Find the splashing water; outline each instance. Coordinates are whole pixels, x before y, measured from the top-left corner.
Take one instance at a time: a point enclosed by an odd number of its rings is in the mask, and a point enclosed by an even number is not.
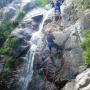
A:
[[[36,50],[37,47],[34,45],[33,45],[28,52],[26,56],[28,61],[27,60],[28,63],[26,69],[27,67],[26,76],[24,79],[24,84],[22,90],[27,90],[28,84],[31,80],[33,72],[33,63]]]
[[[32,80],[33,70],[33,65],[34,59],[36,52],[40,51],[39,52],[41,51],[44,44],[43,43],[44,32],[43,34],[42,32],[44,24],[47,19],[49,15],[53,10],[54,9],[51,9],[45,13],[43,20],[39,27],[39,31],[36,32],[32,34],[32,39],[31,37],[30,43],[31,47],[26,56],[27,58],[27,64],[28,62],[26,69],[27,69],[26,76],[24,78],[24,84],[22,90],[27,90],[28,85],[31,80]]]
[[[41,32],[43,30],[43,26],[45,22],[49,16],[53,11],[53,8],[49,10],[44,16],[44,18],[41,24],[40,23],[39,31]]]

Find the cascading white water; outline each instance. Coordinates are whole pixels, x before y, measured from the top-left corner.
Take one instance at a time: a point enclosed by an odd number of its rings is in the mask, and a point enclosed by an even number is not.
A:
[[[41,32],[43,28],[43,26],[45,22],[49,15],[50,14],[53,12],[53,8],[48,11],[47,12],[44,16],[43,20],[39,28],[40,33]]]
[[[26,56],[27,58],[27,65],[26,69],[27,67],[26,76],[24,79],[24,84],[22,90],[27,90],[28,84],[31,80],[33,72],[33,63],[36,50],[36,46],[33,45],[28,52]]]
[[[31,37],[30,43],[31,47],[26,56],[27,58],[27,64],[28,62],[27,67],[25,67],[27,70],[26,74],[24,78],[24,85],[22,89],[23,90],[27,90],[28,85],[31,80],[32,80],[33,70],[33,65],[35,54],[38,50],[40,52],[42,49],[43,45],[43,41],[44,33],[42,33],[42,30],[45,22],[48,17],[48,15],[54,10],[52,9],[51,9],[45,13],[42,23],[40,24],[39,31],[36,32],[32,34],[32,39]]]

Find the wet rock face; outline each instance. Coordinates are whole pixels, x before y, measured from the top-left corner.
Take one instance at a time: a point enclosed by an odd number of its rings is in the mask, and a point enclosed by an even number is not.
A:
[[[57,73],[60,72],[61,69],[63,65],[63,58],[61,58],[62,56],[61,57],[59,53],[58,55],[55,48],[52,49],[52,53],[50,57],[50,54],[48,48],[46,44],[46,42],[44,48],[41,52],[37,52],[37,54],[35,56],[34,64],[33,68],[34,72],[33,74],[32,81],[30,83],[28,88],[30,88],[27,90],[45,90],[47,87],[47,90],[51,90],[49,89],[52,88],[52,90],[56,90],[63,86],[59,85],[61,84],[60,78],[60,74]],[[63,84],[64,85],[65,83],[66,82],[62,82]]]
[[[54,41],[59,47],[60,52],[58,54],[56,48],[52,48],[52,52],[50,56],[50,54],[47,44],[46,36],[43,41],[43,42],[45,41],[40,49],[43,51],[39,52],[36,52],[35,57],[33,68],[34,72],[33,73],[32,81],[30,82],[28,86],[28,90],[59,90],[62,88],[64,90],[78,90],[78,89],[85,90],[80,88],[84,87],[87,84],[88,87],[89,78],[89,76],[87,72],[87,76],[86,74],[85,77],[88,77],[83,80],[81,79],[83,78],[79,78],[75,81],[67,83],[69,81],[73,79],[75,79],[76,76],[79,72],[79,66],[83,64],[82,54],[82,50],[80,46],[80,35],[79,28],[80,30],[79,24],[76,23],[77,18],[76,11],[74,11],[74,8],[71,1],[73,0],[66,0],[68,5],[65,8],[64,6],[64,11],[62,14],[62,21],[53,23],[51,19],[46,20],[45,25],[47,28],[47,23],[53,33],[55,39]],[[39,14],[33,14],[28,13],[17,28],[13,31],[11,35],[17,37],[19,44],[18,42],[18,47],[11,50],[11,54],[17,58],[15,65],[16,66],[15,69],[16,69],[14,73],[15,77],[12,77],[13,81],[13,82],[10,84],[13,85],[12,90],[16,90],[16,86],[17,88],[17,90],[19,90],[20,84],[20,78],[24,75],[21,75],[26,73],[24,72],[26,67],[25,66],[27,62],[26,58],[25,56],[30,47],[30,40],[34,32],[38,31],[39,25],[42,19],[43,15],[43,14],[39,8]],[[89,27],[89,14],[85,16],[84,19],[87,24],[87,27],[86,25],[83,20],[81,18],[83,25],[81,24],[80,26],[85,28]],[[61,28],[61,23],[59,23],[63,21],[63,25]],[[25,9],[25,7],[23,8],[27,11],[28,5]],[[76,84],[77,89],[73,88]],[[67,85],[64,88],[63,87],[65,84]],[[2,71],[2,64],[1,66],[0,65]],[[84,81],[83,84],[82,83],[81,81],[83,81]],[[15,79],[18,81],[14,81]],[[66,29],[62,28],[65,27]],[[78,82],[77,83],[77,84],[74,83]],[[35,11],[33,12],[35,13]],[[87,17],[88,15],[88,19]],[[47,29],[49,29],[48,27]],[[18,64],[19,62],[19,66]],[[86,82],[87,80],[88,82]],[[87,88],[86,90],[88,90]]]
[[[66,9],[64,8],[64,10],[63,11],[64,13],[61,13],[64,14],[62,15],[63,16],[63,22],[65,20],[65,23],[62,24],[66,27],[66,29],[64,29],[64,32],[66,30],[67,31],[68,30],[69,33],[69,30],[70,30],[70,34],[69,34],[69,37],[67,39],[64,45],[64,52],[63,53],[64,60],[65,61],[64,64],[65,66],[63,66],[63,70],[64,72],[62,72],[62,75],[64,79],[67,79],[68,80],[69,79],[69,80],[72,80],[71,82],[68,82],[62,90],[89,90],[89,88],[85,88],[90,86],[88,86],[89,84],[87,84],[87,82],[84,81],[85,80],[84,76],[82,77],[81,74],[78,73],[81,73],[82,71],[79,71],[79,66],[83,65],[84,62],[83,62],[83,58],[82,58],[82,50],[80,46],[80,42],[82,40],[82,37],[83,37],[83,31],[89,28],[90,28],[90,25],[89,24],[90,24],[90,20],[89,17],[90,17],[90,15],[89,12],[84,13],[85,14],[80,17],[80,19],[78,19],[78,21],[76,21],[77,20],[77,16],[76,19],[73,17],[73,19],[72,18],[70,18],[71,20],[69,20],[65,14],[66,14],[67,12],[69,12],[68,6],[69,6],[69,9],[72,5],[71,4],[68,5],[66,4],[67,6],[66,6]],[[66,22],[69,21],[69,23],[68,24],[65,24]],[[64,10],[68,10],[68,11],[64,12]],[[76,77],[76,79],[75,80],[72,80],[73,79]],[[70,16],[73,15],[72,13],[70,13],[71,14]],[[65,17],[63,15],[65,15],[66,16],[66,20]],[[85,71],[85,73],[83,72],[85,75],[86,71]],[[72,8],[72,10],[75,8]],[[81,85],[81,83],[84,83]],[[76,75],[79,74],[78,76]],[[68,13],[68,15],[70,14]],[[80,77],[78,78],[78,76]],[[86,77],[88,77],[87,75]],[[79,79],[77,80],[77,78]],[[80,78],[82,78],[82,80]],[[79,81],[80,79],[81,81]],[[65,0],[68,1],[68,0]],[[68,29],[67,26],[68,26]],[[72,2],[72,0],[71,1]],[[76,16],[76,15],[74,14]],[[76,20],[74,21],[74,20]],[[80,22],[78,23],[78,22]],[[74,24],[72,25],[72,24]],[[78,82],[80,82],[78,83]],[[77,77],[76,77],[77,76]],[[84,86],[85,85],[85,86]]]
[[[48,50],[46,50],[47,53],[43,54],[43,52],[36,53],[34,63],[34,67],[33,68],[34,72],[33,75],[32,80],[29,85],[28,88],[28,90],[44,90],[49,84],[49,88],[51,83],[50,82],[48,83],[49,82],[45,80],[45,75],[46,71],[45,73],[47,62],[47,60],[44,60],[48,57]],[[48,90],[50,89],[48,88],[47,88]],[[47,85],[46,86],[46,84],[47,84]]]
[[[55,35],[55,40],[54,40],[56,44],[57,44],[61,47],[62,45],[63,51],[62,49],[63,55],[62,53],[62,58],[57,58],[57,54],[55,54],[55,51],[53,52],[51,62],[48,66],[48,81],[52,82],[53,81],[55,82],[55,86],[58,88],[55,90],[60,89],[67,83],[67,81],[74,79],[75,79],[75,78],[80,71],[79,70],[79,66],[83,64],[82,54],[82,50],[80,46],[81,36],[81,27],[82,27],[79,22],[81,21],[79,20],[77,21],[78,18],[75,11],[74,12],[74,7],[70,4],[69,6],[64,8],[65,12],[63,13],[62,14],[62,18],[63,16],[62,21],[63,19],[65,23],[62,25],[67,29],[63,29],[63,31],[59,31],[62,29],[58,28],[54,28],[54,25],[57,25],[55,24],[53,25],[50,21],[49,25],[50,27],[46,29],[51,29],[51,32],[52,30],[54,37]],[[35,59],[36,62],[38,59],[39,63],[37,65],[37,61],[36,63],[34,66],[34,67],[36,66],[40,66],[40,67],[37,67],[33,70],[36,71],[33,77],[31,84],[32,86],[32,82],[34,81],[35,76],[39,75],[40,77],[37,79],[41,80],[39,79],[44,80],[40,78],[41,76],[45,78],[45,68],[44,70],[42,69],[46,67],[45,66],[46,63],[47,65],[47,61],[45,64],[44,62],[46,60],[48,61],[49,56],[45,57],[47,56],[43,55],[45,56],[44,61],[41,59],[43,58],[39,58]],[[73,89],[74,83],[75,82],[70,82],[68,85],[68,86],[66,90],[71,90],[75,90]],[[41,68],[41,62],[42,63],[44,63],[43,66]],[[71,85],[73,86],[69,89],[70,85]],[[60,26],[59,24],[57,27]],[[39,80],[38,84],[40,82]],[[88,20],[87,22],[89,23]],[[37,56],[40,57],[42,56]],[[34,84],[33,87],[35,86]],[[44,71],[44,75],[43,73]],[[35,90],[37,90],[36,88]],[[72,0],[71,1],[72,3]]]
[[[10,20],[11,19],[16,15],[16,11],[19,10],[20,6],[20,1],[16,0],[10,0],[12,1],[8,0],[10,1],[6,0],[6,5],[7,6],[2,6],[4,7],[0,9],[0,20],[1,22]],[[3,2],[3,0],[1,0],[2,2]],[[5,0],[4,1],[4,3],[5,1]],[[10,2],[11,2],[11,3],[10,4]]]
[[[25,39],[20,38],[22,39],[18,38],[17,43],[17,47],[12,48],[10,51],[11,55],[13,55],[13,57],[17,58],[25,55],[29,49],[30,47],[30,46],[25,40]]]
[[[0,21],[2,22],[6,21],[5,22],[15,18],[16,20],[15,16],[16,18],[18,13],[16,12],[19,11],[22,6],[22,11],[26,13],[30,11],[34,6],[35,8],[35,5],[33,1],[27,2],[23,1],[25,2],[21,1],[21,2],[18,0],[1,0],[0,3],[1,5],[2,3],[0,11]],[[26,3],[25,4],[25,5],[22,4]],[[20,17],[19,18],[20,20]]]
[[[67,28],[62,30],[63,29],[59,28],[59,25],[58,23],[57,25],[58,28],[54,28],[56,27],[55,24],[56,26],[55,22],[53,26],[53,23],[49,23],[50,28],[46,28],[48,29],[52,29],[51,30],[55,38],[54,42],[58,45],[61,51],[59,55],[58,55],[56,50],[54,49],[56,48],[53,48],[51,58],[49,55],[49,51],[47,49],[48,47],[46,46],[45,50],[43,50],[42,54],[38,56],[40,58],[36,58],[34,64],[35,62],[34,69],[34,73],[32,81],[30,84],[31,86],[33,82],[34,84],[34,81],[35,77],[39,75],[37,82],[39,83],[40,81],[38,80],[44,80],[46,73],[45,75],[46,71],[46,67],[48,67],[48,77],[47,81],[54,82],[54,84],[56,87],[56,89],[55,90],[61,89],[67,82],[68,81],[74,79],[79,72],[79,66],[83,64],[82,54],[82,50],[80,46],[80,39],[79,28],[78,30],[79,26],[79,23],[75,23],[75,25],[71,25],[71,26]],[[37,86],[33,84],[33,87]],[[47,25],[49,24],[47,24],[46,27],[48,27]],[[51,62],[48,64],[46,63]],[[57,22],[59,23],[61,22]],[[35,90],[37,90],[36,88]],[[36,67],[37,66],[39,67]]]
[[[86,70],[77,76],[75,81],[77,82],[75,83],[76,85],[76,90],[89,90],[90,88],[90,69],[88,69]]]
[[[82,54],[82,50],[80,46],[80,37],[78,33],[78,29],[74,27],[78,27],[76,23],[75,25],[71,25],[71,26],[67,28],[62,31],[53,31],[53,35],[55,36],[55,40],[54,40],[56,44],[58,44],[62,50],[63,52],[62,51],[63,55],[63,59],[64,65],[62,66],[62,70],[59,70],[57,75],[58,77],[55,78],[59,78],[57,80],[61,79],[59,80],[64,81],[70,80],[74,78],[75,78],[75,77],[79,72],[78,70],[79,66],[83,64]],[[61,76],[62,74],[62,77],[59,76]]]
[[[76,90],[75,87],[75,80],[72,81],[67,83],[63,89],[61,90]]]
[[[86,70],[79,74],[76,78],[77,79],[75,79],[70,82],[68,82],[62,90],[89,90],[90,88],[90,74],[89,76],[90,72],[90,69],[88,67]]]
[[[6,59],[4,55],[0,55],[0,75],[2,73],[4,66]]]
[[[85,13],[86,14],[82,16],[80,20],[81,24],[82,30],[87,30],[85,29],[90,28],[90,12],[86,11]]]
[[[17,44],[18,47],[17,48],[13,48],[11,51],[11,52],[14,56],[18,57],[23,54],[26,54],[27,50],[29,50],[30,46],[30,42],[29,42],[32,36],[32,33],[38,31],[40,22],[41,22],[43,15],[44,14],[38,15],[36,14],[35,16],[31,17],[30,16],[30,11],[24,18],[17,28],[11,33],[12,38],[14,35],[17,39],[18,45]]]
[[[70,26],[70,25],[75,23],[78,18],[77,13],[73,4],[73,1],[71,0],[66,0],[62,6],[61,5],[62,13],[61,11],[62,15],[62,18],[64,26],[66,27]]]
[[[15,0],[1,0],[0,3],[0,8],[2,8],[7,5],[13,1]]]
[[[78,70],[79,66],[83,64],[82,54],[82,50],[80,46],[80,38],[78,34],[77,29],[76,31],[74,25],[72,28],[71,26],[71,31],[69,37],[68,37],[66,42],[65,45],[64,50],[65,48],[64,53],[64,59],[66,63],[65,67],[66,66],[68,70],[66,70],[64,71],[68,73],[67,74],[68,78],[66,79],[71,79],[76,78],[74,77],[78,74]],[[70,28],[67,28],[67,30],[70,30]]]
[[[17,46],[13,48],[10,48],[10,52],[13,57],[14,55],[15,60],[14,69],[12,72],[8,81],[6,79],[6,82],[4,84],[6,87],[9,86],[9,89],[12,90],[21,90],[21,85],[20,87],[21,83],[20,85],[21,80],[20,82],[22,76],[25,74],[25,70],[26,66],[24,65],[27,65],[27,60],[28,56],[26,59],[26,55],[30,48],[30,40],[32,36],[33,32],[34,32],[38,31],[39,25],[42,19],[43,15],[43,14],[38,15],[38,13],[37,15],[35,11],[35,16],[32,17],[34,18],[30,17],[30,12],[28,13],[27,14],[17,28],[11,33],[11,37],[13,37],[13,36],[17,38]],[[0,64],[0,68],[1,72],[3,69],[3,65],[2,67],[3,62],[1,62]],[[0,85],[3,85],[1,82]],[[8,43],[8,39],[7,42],[5,43]],[[1,88],[4,86],[0,87]],[[0,58],[2,58],[1,56]]]
[[[32,1],[26,4],[23,8],[23,9],[26,13],[36,6],[34,1],[32,0]]]

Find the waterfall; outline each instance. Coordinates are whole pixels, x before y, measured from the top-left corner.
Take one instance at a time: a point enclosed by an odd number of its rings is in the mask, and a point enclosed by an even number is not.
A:
[[[24,84],[22,90],[27,90],[28,84],[31,80],[33,72],[33,63],[36,50],[36,46],[33,45],[28,52],[26,56],[27,58],[27,65],[26,69],[27,67],[26,73],[26,77],[24,79]]]
[[[53,11],[53,8],[49,10],[44,16],[42,23],[40,24],[39,31],[41,32],[43,28],[43,26],[46,20],[49,16],[49,14],[50,16]]]
[[[34,59],[36,52],[40,51],[39,52],[41,51],[44,44],[43,43],[44,32],[43,34],[42,31],[44,24],[47,19],[49,15],[53,10],[53,9],[48,10],[50,11],[45,12],[45,14],[41,23],[39,27],[39,30],[36,32],[32,34],[32,39],[31,37],[30,44],[31,46],[26,56],[27,60],[27,66],[25,67],[26,73],[24,74],[26,74],[23,81],[24,85],[22,86],[22,90],[27,90],[28,85],[31,80],[32,80],[33,70],[33,65]]]

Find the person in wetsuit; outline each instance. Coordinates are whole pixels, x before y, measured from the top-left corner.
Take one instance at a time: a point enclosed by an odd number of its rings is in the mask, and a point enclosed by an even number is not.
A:
[[[55,20],[58,21],[56,20],[61,19],[61,14],[60,16],[61,12],[60,6],[62,5],[62,0],[57,0],[54,2],[53,0],[51,3],[52,8],[54,8],[54,13],[55,11],[54,15],[55,13]]]
[[[52,33],[50,30],[47,34],[47,37],[48,47],[50,51],[51,54],[53,46],[55,49],[56,47],[56,49],[58,53],[58,48],[59,46],[58,45],[54,43],[55,38]]]

